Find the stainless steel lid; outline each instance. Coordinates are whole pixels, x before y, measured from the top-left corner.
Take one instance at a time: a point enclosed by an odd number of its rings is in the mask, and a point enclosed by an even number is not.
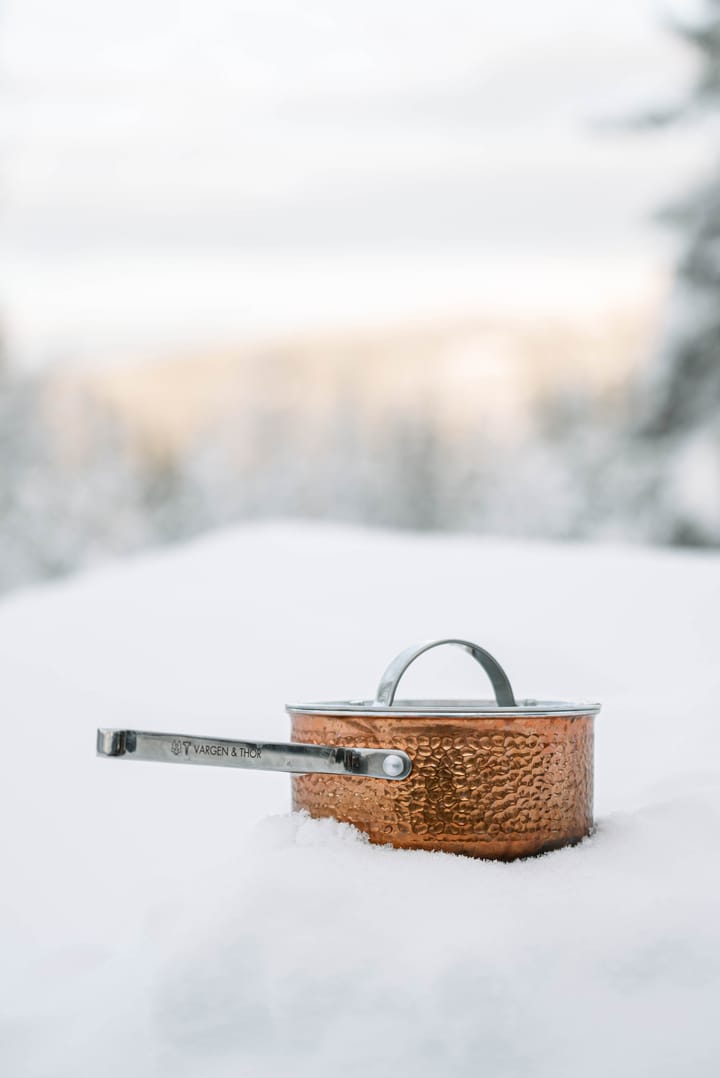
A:
[[[286,705],[290,714],[324,713],[362,717],[382,716],[409,717],[458,715],[470,718],[504,715],[511,717],[536,717],[593,715],[599,712],[601,705],[595,702],[574,702],[528,699],[516,700],[509,679],[500,665],[486,650],[469,641],[458,639],[442,639],[425,642],[407,649],[398,655],[389,665],[382,676],[375,698],[371,700],[322,701]],[[458,646],[469,653],[486,671],[495,692],[495,700],[467,699],[418,699],[396,700],[396,692],[399,681],[411,663],[426,651],[444,645]]]

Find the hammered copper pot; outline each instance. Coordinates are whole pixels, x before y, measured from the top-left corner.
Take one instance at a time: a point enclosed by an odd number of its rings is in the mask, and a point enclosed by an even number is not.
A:
[[[99,755],[292,772],[293,807],[317,818],[330,817],[355,825],[374,843],[506,860],[537,854],[581,841],[592,830],[593,758],[593,722],[600,704],[515,699],[507,674],[487,651],[466,640],[446,639],[427,642],[402,652],[385,671],[374,699],[288,705],[292,726],[292,742],[281,744],[134,731],[98,730]],[[396,700],[397,685],[408,666],[423,653],[442,644],[462,647],[484,668],[494,688],[495,700]]]
[[[391,746],[406,753],[412,762],[412,773],[402,782],[358,782],[343,776],[311,774],[293,776],[293,807],[316,817],[330,816],[351,823],[369,835],[371,841],[400,847],[447,851],[476,857],[510,860],[578,842],[592,830],[593,766],[593,721],[600,705],[515,700],[509,681],[497,661],[479,646],[462,640],[437,640],[409,649],[398,656],[383,675],[375,701],[289,706],[293,741],[348,746]],[[398,682],[410,663],[427,650],[447,643],[463,647],[486,669],[495,690],[495,701],[395,700]]]

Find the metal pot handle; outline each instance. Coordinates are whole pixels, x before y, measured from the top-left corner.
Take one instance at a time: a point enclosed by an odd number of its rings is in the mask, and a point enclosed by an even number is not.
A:
[[[460,639],[441,639],[426,642],[408,648],[399,654],[389,665],[381,677],[375,700],[376,705],[388,707],[393,704],[399,681],[411,663],[428,650],[443,645],[455,645],[468,652],[484,669],[492,683],[498,707],[516,707],[516,702],[509,679],[500,665],[487,651],[472,642]]]
[[[98,756],[170,763],[217,766],[269,771],[279,771],[299,774],[312,773],[361,776],[389,780],[404,780],[412,771],[411,758],[401,749],[333,746],[298,743],[272,743],[200,737],[191,735],[116,729],[97,729],[97,752]]]

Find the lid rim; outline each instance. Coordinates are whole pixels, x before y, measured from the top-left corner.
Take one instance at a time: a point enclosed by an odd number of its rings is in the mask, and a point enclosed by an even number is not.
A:
[[[286,710],[290,715],[315,713],[359,717],[467,717],[543,717],[596,715],[603,706],[598,702],[584,701],[572,702],[564,701],[520,700],[515,707],[500,706],[493,700],[428,700],[397,700],[391,705],[381,704],[373,700],[318,701],[286,704]]]

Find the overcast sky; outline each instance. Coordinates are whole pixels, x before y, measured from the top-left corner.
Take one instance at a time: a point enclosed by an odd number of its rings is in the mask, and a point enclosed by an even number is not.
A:
[[[662,7],[644,0],[532,0],[500,4],[483,0],[307,0],[191,0],[6,0],[2,8],[2,268],[0,294],[12,343],[36,359],[105,347],[114,339],[132,347],[215,331],[220,335],[294,321],[303,313],[315,324],[345,311],[352,317],[393,312],[393,281],[397,281],[396,308],[402,316],[440,293],[446,306],[457,295],[459,309],[480,299],[493,261],[511,282],[532,276],[526,267],[573,262],[633,279],[661,264],[664,248],[651,211],[685,188],[700,169],[704,155],[698,137],[673,131],[653,137],[608,127],[608,122],[683,95],[692,73],[691,58],[662,28]]]

